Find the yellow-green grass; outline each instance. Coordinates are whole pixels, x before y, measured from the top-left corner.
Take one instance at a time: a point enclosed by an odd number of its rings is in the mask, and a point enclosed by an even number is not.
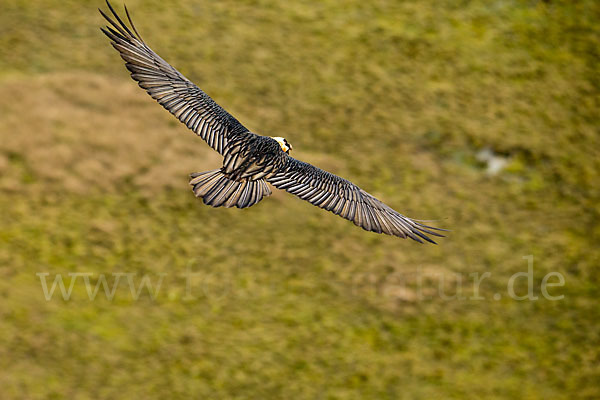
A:
[[[350,179],[405,214],[453,230],[436,247],[370,233],[279,190],[250,210],[212,209],[193,197],[187,183],[189,173],[219,167],[220,157],[147,96],[128,77],[122,62],[99,30],[101,1],[7,1],[0,8],[0,398],[85,399],[142,398],[262,399],[599,398],[600,390],[599,272],[600,198],[598,55],[600,8],[595,1],[492,1],[316,2],[259,1],[127,2],[139,31],[150,45],[256,133],[286,137],[294,146],[293,155]],[[46,302],[38,273],[47,273],[48,286],[57,274],[88,273],[93,286],[101,274],[128,273],[137,286],[144,275],[161,287],[154,299],[145,289],[136,301],[123,277],[111,302],[102,291],[90,301],[82,277],[76,281],[71,299],[65,302],[58,291]],[[533,256],[534,301],[510,299],[506,285],[513,274],[527,270],[526,256]],[[487,147],[509,162],[500,173],[490,176],[476,154]],[[565,295],[561,301],[544,298],[539,286],[548,272],[562,273],[566,285],[549,289],[550,295]],[[474,300],[473,273],[492,273],[480,285],[481,300]],[[187,288],[183,275],[189,269],[199,274]],[[454,294],[461,278],[463,299],[443,297]],[[524,278],[515,286],[518,294],[527,292]]]

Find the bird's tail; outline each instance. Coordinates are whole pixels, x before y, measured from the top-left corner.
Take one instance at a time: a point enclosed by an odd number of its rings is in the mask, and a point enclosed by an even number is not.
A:
[[[224,206],[228,208],[235,206],[239,208],[244,208],[249,207],[259,202],[264,197],[268,196],[272,193],[267,184],[263,179],[252,181],[248,180],[244,181],[235,181],[228,178],[224,175],[221,169],[197,173],[192,173],[190,183],[196,196],[202,198],[204,203],[216,207]]]

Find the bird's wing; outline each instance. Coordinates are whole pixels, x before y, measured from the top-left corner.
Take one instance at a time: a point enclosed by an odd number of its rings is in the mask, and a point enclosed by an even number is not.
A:
[[[215,102],[205,93],[164,60],[146,45],[134,26],[126,7],[126,13],[131,29],[123,22],[107,0],[108,6],[116,21],[100,10],[101,15],[111,24],[100,29],[111,39],[111,43],[125,61],[133,79],[154,99],[183,123],[203,139],[214,149],[222,154],[229,139],[236,136],[250,135],[248,129]]]
[[[444,236],[432,230],[442,230],[441,229],[428,226],[400,214],[351,182],[307,163],[289,157],[285,167],[266,180],[277,188],[285,190],[314,205],[331,212],[353,222],[365,230],[397,236],[403,238],[409,237],[418,242],[423,243],[422,239],[432,243],[436,243],[426,235]]]

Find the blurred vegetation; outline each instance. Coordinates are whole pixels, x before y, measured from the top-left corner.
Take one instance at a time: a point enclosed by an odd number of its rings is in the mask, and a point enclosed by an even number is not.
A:
[[[280,191],[249,210],[211,209],[194,198],[187,184],[188,173],[218,167],[221,158],[154,102],[129,79],[122,62],[100,31],[99,1],[3,0],[0,11],[0,378],[1,398],[60,399],[166,398],[263,399],[600,398],[599,286],[600,200],[599,68],[600,8],[597,1],[279,1],[127,1],[138,29],[149,45],[256,133],[286,137],[294,146],[294,155],[350,179],[403,213],[453,230],[438,246],[427,246],[367,232]],[[110,302],[101,293],[91,302],[79,277],[70,300],[44,299],[38,272],[54,274],[91,273],[93,285],[101,274],[134,273],[137,284],[145,273],[156,286],[161,274],[167,274],[155,299],[145,290],[136,301],[123,283]],[[536,302],[509,299],[506,286],[511,274],[527,270],[527,255],[533,255]],[[540,280],[552,270],[565,276],[565,286],[551,289],[565,299],[551,302],[540,295]],[[505,160],[506,167],[492,176],[477,155],[484,148]],[[467,299],[473,294],[471,273],[492,273],[480,286],[481,301]],[[440,281],[448,295],[455,292],[461,275],[465,300],[436,295]],[[198,273],[190,296],[180,275],[189,268]]]

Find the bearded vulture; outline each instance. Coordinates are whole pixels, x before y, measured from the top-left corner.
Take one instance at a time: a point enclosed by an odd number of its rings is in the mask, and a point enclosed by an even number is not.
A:
[[[292,146],[285,138],[264,136],[252,133],[235,118],[216,103],[204,92],[153,51],[142,39],[132,22],[129,12],[125,6],[129,27],[119,16],[107,0],[109,11],[114,18],[99,10],[109,24],[101,29],[110,40],[113,47],[118,51],[133,79],[156,101],[223,156],[222,168],[204,172],[192,173],[190,183],[196,196],[203,199],[205,204],[215,207],[233,207],[244,208],[253,206],[272,193],[268,183],[279,189],[285,190],[314,205],[347,219],[365,230],[404,238],[408,237],[420,243],[426,242],[435,243],[428,235],[443,237],[438,231],[443,231],[402,215],[351,182],[314,166],[291,157]]]

